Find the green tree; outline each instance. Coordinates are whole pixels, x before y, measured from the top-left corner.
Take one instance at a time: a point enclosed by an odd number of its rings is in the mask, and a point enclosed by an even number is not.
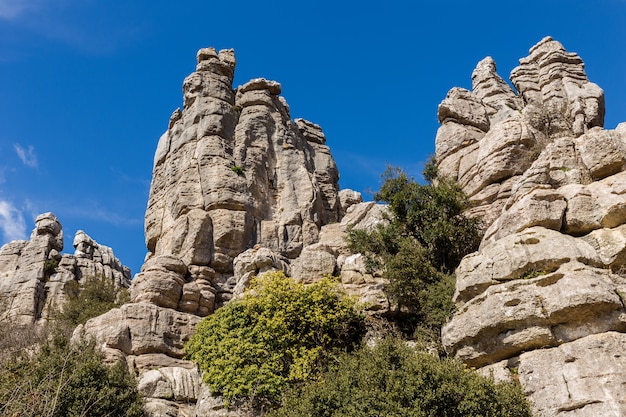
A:
[[[337,285],[328,279],[307,286],[284,276],[283,272],[275,272],[253,280],[251,287],[240,300],[233,301],[204,319],[198,326],[195,334],[185,346],[186,356],[199,364],[204,379],[214,391],[222,393],[227,399],[247,399],[274,404],[278,402],[283,391],[288,385],[312,379],[328,368],[340,353],[351,350],[359,343],[364,331],[364,318],[356,308],[355,301],[340,291]]]
[[[63,332],[55,332],[50,340],[45,341],[38,352],[32,356],[26,354],[8,363],[0,371],[0,416],[76,417],[83,416],[137,417],[142,416],[142,399],[137,389],[135,380],[121,363],[110,367],[102,363],[102,355],[92,343],[82,343],[72,346]]]
[[[365,347],[353,354],[342,356],[337,369],[330,372],[321,379],[293,389],[288,392],[280,409],[270,413],[269,417],[305,416],[310,417],[416,417],[531,417],[529,405],[517,383],[495,384],[491,379],[482,377],[459,362],[449,359],[441,360],[432,355],[409,348],[405,343],[396,339],[386,339],[373,348]]]
[[[389,167],[382,176],[384,183],[374,197],[376,201],[387,203],[389,209],[386,224],[380,224],[372,230],[350,230],[347,237],[352,251],[364,253],[367,257],[367,265],[373,269],[383,269],[389,282],[385,290],[390,299],[398,304],[400,311],[409,312],[418,324],[418,330],[430,339],[437,339],[440,328],[453,308],[451,299],[454,289],[454,277],[451,275],[463,256],[477,249],[480,239],[480,225],[478,220],[464,216],[463,211],[470,207],[470,201],[456,182],[438,176],[436,167],[431,160],[424,171],[424,176],[429,182],[424,185],[418,183],[399,168]]]

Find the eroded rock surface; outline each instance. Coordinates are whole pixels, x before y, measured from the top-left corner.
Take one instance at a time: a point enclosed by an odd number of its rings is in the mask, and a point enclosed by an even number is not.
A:
[[[147,399],[146,412],[151,416],[227,416],[254,415],[255,411],[240,404],[229,408],[201,382],[200,373],[195,365],[183,359],[182,345],[190,338],[199,320],[244,292],[251,278],[272,271],[281,271],[301,281],[310,282],[330,274],[342,274],[342,283],[350,293],[362,297],[372,312],[385,313],[390,306],[382,290],[384,283],[380,274],[367,271],[361,258],[349,250],[345,238],[348,227],[369,228],[382,221],[384,208],[373,203],[363,203],[360,193],[349,190],[338,191],[339,174],[320,126],[303,119],[292,120],[279,83],[261,78],[254,79],[237,88],[232,87],[236,59],[232,50],[218,51],[207,47],[198,51],[196,71],[186,78],[183,85],[184,107],[172,113],[167,130],[160,139],[155,153],[152,184],[145,219],[145,228],[148,257],[132,284],[130,303],[89,321],[74,334],[84,332],[98,340],[109,361],[123,360],[139,379],[139,387]]]
[[[510,76],[516,92],[497,75],[494,61],[490,58],[481,61],[472,75],[472,91],[453,89],[439,107],[440,128],[438,132],[436,156],[440,172],[459,181],[476,205],[469,214],[483,216],[486,231],[479,250],[465,257],[458,268],[455,298],[457,310],[442,332],[442,340],[447,350],[465,362],[498,379],[518,377],[538,416],[618,416],[626,413],[623,391],[626,367],[622,359],[626,327],[625,291],[626,215],[626,132],[623,124],[614,130],[603,130],[604,102],[602,89],[588,80],[580,57],[549,37],[534,46]]]
[[[170,255],[180,258],[187,266],[211,267],[218,275],[232,276],[234,259],[241,253],[258,244],[291,259],[298,257],[304,246],[318,241],[320,226],[339,220],[341,212],[338,184],[338,171],[320,127],[303,119],[291,120],[288,105],[280,95],[281,85],[261,78],[252,80],[236,89],[232,87],[235,65],[234,51],[230,50],[216,52],[212,47],[199,51],[197,71],[186,78],[183,86],[184,108],[173,113],[167,132],[160,139],[155,157],[152,183],[145,224],[147,246],[151,256]]]
[[[71,281],[83,282],[89,278],[104,278],[119,286],[130,287],[130,270],[116,258],[111,248],[99,244],[82,231],[77,232],[73,242],[75,249],[74,255],[62,254],[63,246],[63,236],[62,225],[53,213],[43,213],[36,218],[35,227],[28,241],[13,241],[0,248],[0,320],[9,322],[17,326],[34,324],[47,320],[53,307],[59,308],[65,300],[65,285]]]

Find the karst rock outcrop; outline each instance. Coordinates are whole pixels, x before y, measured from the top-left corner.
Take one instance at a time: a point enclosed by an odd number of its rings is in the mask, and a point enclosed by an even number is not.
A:
[[[139,379],[139,388],[146,398],[146,413],[152,417],[223,416],[255,415],[254,411],[235,406],[227,408],[220,397],[212,395],[203,383],[196,365],[184,359],[183,345],[191,337],[200,319],[243,292],[252,276],[277,269],[305,282],[330,274],[341,274],[344,285],[349,292],[364,299],[373,312],[389,311],[389,304],[384,294],[382,277],[366,271],[362,256],[349,251],[344,237],[348,227],[367,228],[383,220],[383,207],[374,203],[363,203],[359,193],[349,190],[339,191],[337,169],[320,126],[302,119],[292,120],[279,83],[258,77],[234,89],[232,85],[236,63],[233,51],[207,48],[197,52],[197,68],[183,83],[184,108],[174,111],[156,149],[150,195],[145,217],[145,231],[148,254],[139,274],[133,280],[130,303],[89,321],[74,333],[95,336],[109,361],[124,360]]]
[[[483,216],[485,232],[480,249],[464,258],[457,270],[456,311],[441,334],[445,348],[465,363],[499,379],[518,378],[538,416],[626,416],[626,355],[626,308],[626,123],[613,130],[604,130],[604,91],[588,80],[580,56],[566,51],[560,43],[548,37],[539,42],[511,73],[512,89],[497,73],[491,57],[479,62],[472,75],[472,91],[454,87],[439,107],[440,126],[436,139],[436,158],[440,173],[458,180],[475,204],[470,214]]]
[[[82,231],[78,231],[73,239],[74,254],[62,254],[63,246],[63,236],[62,225],[53,213],[43,213],[36,218],[35,227],[28,241],[20,240],[11,242],[0,248],[0,322],[5,322],[17,326],[23,326],[42,323],[46,321],[55,308],[61,308],[65,298],[65,287],[68,282],[75,281],[82,283],[88,278],[105,278],[119,287],[130,287],[131,270],[122,264],[115,256],[111,248],[99,244]]]

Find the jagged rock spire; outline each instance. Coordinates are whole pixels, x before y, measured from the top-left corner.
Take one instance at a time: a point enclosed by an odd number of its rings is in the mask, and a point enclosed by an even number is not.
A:
[[[232,84],[236,60],[232,50],[216,52],[212,47],[199,50],[197,71],[186,78],[183,85],[184,109],[175,111],[170,120],[167,132],[161,137],[156,153],[150,197],[146,214],[146,240],[150,256],[170,255],[179,258],[188,266],[195,265],[220,274],[232,275],[232,262],[237,255],[258,243],[289,257],[297,256],[304,245],[317,241],[320,227],[329,222],[338,220],[341,210],[338,195],[338,172],[320,127],[304,120],[292,121],[278,82],[258,78],[234,90]]]

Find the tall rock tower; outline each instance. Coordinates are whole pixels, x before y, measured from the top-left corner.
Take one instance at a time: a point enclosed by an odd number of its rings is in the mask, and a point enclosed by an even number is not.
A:
[[[312,269],[321,274],[334,272],[339,251],[345,244],[339,236],[337,244],[317,247],[324,225],[346,228],[338,222],[349,205],[360,202],[360,196],[350,192],[340,199],[337,168],[320,127],[303,119],[292,120],[279,83],[256,78],[237,88],[232,88],[235,66],[234,51],[208,48],[197,52],[197,69],[183,83],[184,107],[172,113],[167,130],[159,140],[155,156],[150,196],[145,218],[145,230],[148,255],[131,288],[131,302],[87,322],[82,329],[98,340],[108,360],[125,362],[139,378],[139,388],[146,398],[146,414],[153,416],[241,416],[242,409],[229,409],[203,385],[196,364],[184,359],[183,347],[202,317],[229,300],[235,290],[241,291],[250,276],[271,269],[288,270],[293,261],[305,252],[309,255],[294,267],[302,276]],[[352,215],[352,223],[362,222],[372,210],[368,205]]]
[[[259,244],[287,258],[296,258],[304,246],[318,241],[320,226],[339,220],[340,208],[337,167],[325,143],[326,139],[319,126],[301,119],[292,121],[279,83],[262,79],[255,79],[236,89],[232,87],[235,65],[233,50],[216,51],[209,48],[198,51],[196,71],[186,78],[183,85],[184,108],[176,110],[170,118],[168,130],[159,141],[155,157],[150,197],[145,219],[146,240],[150,258],[172,256],[181,260],[193,275],[207,277],[214,285],[219,299],[232,288],[233,259],[247,249]]]

